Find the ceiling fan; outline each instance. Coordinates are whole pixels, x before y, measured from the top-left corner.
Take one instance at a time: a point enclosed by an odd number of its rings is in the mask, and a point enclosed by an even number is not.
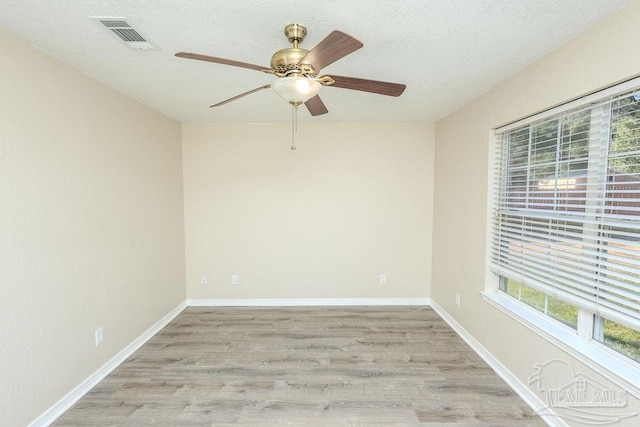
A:
[[[189,52],[177,52],[175,56],[185,58],[216,63],[255,70],[274,75],[279,78],[272,83],[256,88],[210,106],[217,107],[267,88],[271,88],[295,107],[304,104],[312,116],[326,114],[328,110],[318,94],[321,86],[329,86],[397,97],[403,93],[406,86],[401,84],[333,75],[318,76],[320,70],[362,47],[363,43],[340,31],[333,31],[316,46],[309,51],[298,47],[308,33],[304,25],[290,24],[284,28],[284,33],[293,47],[283,49],[273,54],[269,67],[262,66]]]

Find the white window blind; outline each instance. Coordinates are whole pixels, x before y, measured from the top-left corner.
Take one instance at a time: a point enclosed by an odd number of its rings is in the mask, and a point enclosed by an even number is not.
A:
[[[626,93],[527,123],[522,123],[497,133],[496,155],[492,231],[492,268],[496,273],[635,329],[640,329],[640,91]]]

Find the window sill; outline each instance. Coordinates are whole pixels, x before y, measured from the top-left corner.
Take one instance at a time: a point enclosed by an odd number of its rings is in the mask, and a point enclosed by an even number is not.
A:
[[[542,337],[637,398],[640,398],[640,367],[623,356],[597,342],[580,338],[576,331],[553,320],[520,302],[500,292],[486,291],[481,293],[484,300],[491,305],[509,316],[527,328]]]

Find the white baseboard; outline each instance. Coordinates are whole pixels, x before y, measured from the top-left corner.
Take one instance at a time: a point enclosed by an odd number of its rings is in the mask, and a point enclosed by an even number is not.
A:
[[[436,303],[427,298],[287,298],[283,299],[188,299],[177,306],[70,392],[30,424],[30,427],[48,426],[51,424],[104,378],[172,320],[188,306],[263,306],[267,307],[286,306],[335,306],[398,305],[431,306],[462,339],[535,411],[544,411],[543,420],[551,426],[566,427],[566,423],[548,409],[544,402],[516,377],[490,353],[442,308]]]
[[[301,306],[345,306],[402,305],[428,306],[430,303],[430,298],[302,298],[262,299],[190,299],[186,300],[186,305],[189,306],[235,307],[248,306],[256,307]]]
[[[550,426],[556,427],[567,427],[568,425],[556,414],[534,393],[514,375],[496,358],[474,338],[451,316],[441,307],[433,301],[431,301],[431,306],[456,333],[497,373],[536,413],[540,414],[541,418]]]
[[[70,408],[89,391],[151,338],[186,308],[186,303],[182,302],[142,334],[86,379],[60,400],[31,423],[28,425],[32,427],[49,426],[66,411]]]

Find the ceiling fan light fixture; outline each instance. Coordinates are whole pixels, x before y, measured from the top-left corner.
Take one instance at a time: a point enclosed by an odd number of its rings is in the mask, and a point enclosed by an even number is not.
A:
[[[292,76],[288,77],[279,78],[270,85],[276,93],[293,105],[297,107],[317,95],[322,85],[314,79],[305,77]]]

